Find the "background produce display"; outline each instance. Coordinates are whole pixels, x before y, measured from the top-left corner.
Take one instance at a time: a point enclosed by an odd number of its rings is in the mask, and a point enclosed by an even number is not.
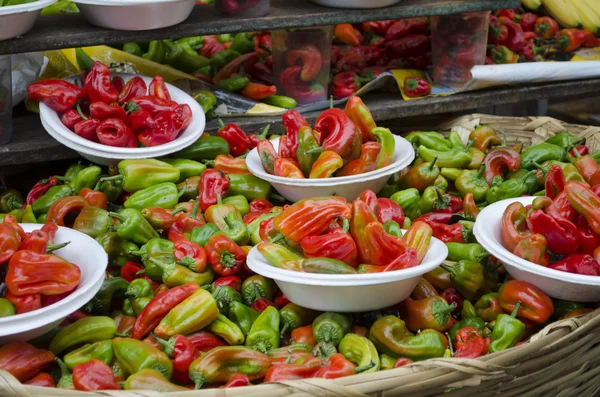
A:
[[[49,334],[32,341],[10,343],[0,347],[0,367],[26,384],[82,390],[146,389],[165,392],[217,386],[232,387],[302,378],[333,378],[385,370],[436,357],[476,358],[521,344],[548,322],[593,311],[594,305],[554,300],[532,284],[510,278],[500,263],[477,244],[471,232],[480,209],[488,203],[537,192],[545,203],[576,191],[595,193],[584,185],[596,173],[598,153],[586,155],[586,145],[565,132],[531,148],[508,146],[492,127],[480,126],[470,133],[467,145],[458,133],[414,132],[405,137],[415,146],[417,157],[411,166],[393,176],[381,193],[366,191],[352,203],[337,197],[314,198],[287,204],[264,182],[248,173],[244,157],[254,143],[240,142],[239,126],[228,125],[216,136],[203,136],[193,146],[167,159],[124,160],[109,169],[75,164],[62,176],[49,176],[33,187],[24,200],[16,190],[6,191],[1,197],[3,226],[18,221],[65,225],[95,238],[110,256],[107,277],[96,297]],[[253,244],[277,266],[336,274],[396,270],[389,267],[407,257],[415,267],[432,236],[445,242],[449,253],[446,263],[423,276],[409,298],[392,307],[370,313],[323,313],[305,309],[289,301],[271,280],[251,272],[245,262]],[[594,228],[597,197],[586,196],[588,205],[560,204],[579,215],[573,236],[587,240],[587,228]],[[358,131],[373,122],[367,109],[357,114],[336,110]],[[299,123],[286,122],[286,140],[298,142]],[[549,209],[544,215],[565,228],[565,221]],[[538,247],[521,247],[530,259]],[[562,169],[566,183],[562,194],[558,168]],[[256,145],[270,145],[263,136],[255,136]],[[31,309],[13,304],[17,316]],[[332,149],[341,157],[349,147],[341,146]],[[580,246],[574,254],[585,254],[591,245]],[[326,140],[338,130],[320,130]],[[292,110],[283,119],[299,120]],[[581,157],[571,155],[568,150],[575,146]],[[546,183],[554,189],[543,197]],[[585,263],[599,267],[592,256]],[[557,250],[552,256],[567,254]]]

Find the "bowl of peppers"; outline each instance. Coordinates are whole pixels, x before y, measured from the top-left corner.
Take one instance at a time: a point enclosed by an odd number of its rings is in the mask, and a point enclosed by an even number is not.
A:
[[[524,197],[500,201],[484,208],[478,216],[474,228],[474,233],[479,243],[491,254],[501,261],[510,275],[516,279],[532,283],[553,298],[581,302],[595,302],[600,300],[600,271],[599,256],[600,234],[594,231],[600,224],[594,221],[594,215],[600,220],[600,198],[588,187],[578,182],[568,182],[557,196]]]
[[[373,191],[366,191],[350,204],[342,197],[335,196],[310,198],[294,203],[269,221],[273,225],[264,227],[264,239],[250,251],[246,263],[252,271],[274,280],[289,300],[303,307],[321,311],[354,312],[376,310],[396,304],[409,296],[422,275],[436,268],[446,259],[448,252],[446,245],[434,237],[432,228],[424,222],[417,221],[404,231],[398,221],[404,223],[404,216],[400,207],[396,208],[386,198],[377,198]]]
[[[107,66],[100,62],[95,62],[85,77],[73,76],[63,80],[47,80],[34,83],[28,87],[29,99],[40,100],[40,119],[47,132],[58,141],[92,161],[107,165],[114,160],[134,159],[163,156],[185,148],[197,140],[204,130],[206,119],[201,107],[193,98],[181,90],[167,83],[159,76],[151,77],[123,74],[111,74]]]
[[[102,286],[108,261],[107,253],[95,240],[83,233],[51,223],[44,225],[23,223],[18,225],[13,217],[7,216],[0,226],[0,264],[6,271],[2,280],[5,287],[0,295],[0,344],[16,341],[24,341],[33,339],[56,327],[66,317],[91,300]]]
[[[348,101],[345,109],[332,108],[324,111],[317,119],[312,129],[303,116],[295,110],[288,111],[282,115],[282,122],[287,134],[277,139],[261,141],[248,155],[246,160],[249,171],[256,176],[271,183],[276,190],[288,200],[294,202],[305,198],[334,195],[344,197],[348,200],[354,200],[365,190],[380,191],[391,175],[405,168],[413,161],[415,154],[411,144],[403,138],[394,134],[387,128],[377,127],[369,110],[359,96],[354,96]]]

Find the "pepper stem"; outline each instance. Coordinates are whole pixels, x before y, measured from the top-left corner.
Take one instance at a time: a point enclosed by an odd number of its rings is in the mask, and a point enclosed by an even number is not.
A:
[[[103,181],[102,182],[102,178],[100,178],[94,187],[94,189],[92,190],[98,191],[100,188]]]
[[[265,139],[266,139],[267,135],[271,128],[272,124],[268,124],[258,136],[258,138],[262,140]]]
[[[333,109],[334,107],[334,100],[333,96],[330,96],[330,109]]]
[[[160,344],[165,348],[164,351],[168,356],[172,358],[174,349],[174,345],[176,341],[172,338],[168,340],[167,340],[160,338],[154,334],[150,335]]]
[[[221,129],[225,127],[225,123],[223,122],[221,118],[220,119],[219,117],[217,121],[220,128]]]
[[[370,361],[370,363],[360,366],[356,368],[356,374],[358,374],[368,370],[374,367],[377,364],[373,361]]]
[[[323,149],[322,147],[316,147],[318,148],[314,148],[304,152],[306,153],[304,154],[308,154],[321,153]]]
[[[222,203],[222,199],[220,194],[218,194],[216,195],[217,203],[217,204],[221,205]],[[197,201],[199,201],[198,199]]]
[[[284,338],[282,337],[286,334],[285,333],[289,327],[289,323],[285,323],[280,333],[280,337]],[[289,355],[288,359],[291,359],[291,350],[290,352],[290,357]]]
[[[546,167],[536,162],[533,162],[533,165],[540,170],[545,174],[549,171],[549,167]]]
[[[457,272],[455,268],[454,270],[454,266],[450,266],[443,263],[443,264],[440,265],[443,269],[450,273],[452,277],[455,277]]]
[[[79,101],[76,105],[76,109],[78,113],[82,119],[83,120],[88,120],[88,117],[85,116],[82,111],[80,106]]]
[[[190,216],[190,218],[194,219],[198,219],[197,216],[197,215],[199,208],[199,204],[200,204],[199,200],[196,200],[194,205],[192,209],[192,213]]]
[[[474,144],[476,140],[477,139],[472,139],[471,142],[470,140],[464,150],[465,152],[469,150]]]
[[[183,207],[178,207],[180,208],[177,208],[171,212],[172,217],[173,216],[179,213],[184,212],[184,213],[187,212],[187,209]]]
[[[186,187],[185,186],[181,186],[183,187],[178,191],[178,198],[180,198],[184,195],[186,191]]]
[[[285,364],[290,364],[292,360],[293,356],[292,350],[290,349],[288,349],[288,356],[286,360]],[[286,325],[288,324],[284,325],[284,328],[288,326]],[[282,335],[285,333],[280,334]]]
[[[221,253],[220,258],[220,262],[224,267],[229,268],[235,267],[237,264],[235,259],[235,255],[230,252],[226,251],[225,251]]]
[[[344,233],[348,233],[349,231],[349,220],[347,218],[343,218],[342,225],[342,232]]]
[[[109,216],[110,216],[122,222],[126,222],[127,220],[127,218],[117,213],[113,212],[109,212]]]
[[[486,166],[487,165],[483,164],[478,171],[476,175],[477,178],[482,178],[483,175],[485,171],[486,167]]]
[[[576,146],[574,146],[572,150],[573,150],[577,158],[580,158],[581,156],[581,155]]]
[[[73,177],[56,176],[54,178],[59,181],[64,182],[71,182],[73,179]]]
[[[177,263],[190,269],[191,270],[195,271],[196,265],[196,261],[190,256],[186,256],[177,262]]]
[[[513,310],[511,314],[511,317],[516,318],[517,315],[521,305],[521,301],[518,301]]]
[[[438,159],[438,157],[435,157],[431,163],[430,164],[428,168],[431,172],[433,170]]]
[[[58,244],[49,244],[47,248],[46,253],[51,253],[54,251],[58,250],[67,246],[72,242],[69,241],[67,242],[66,242]]]
[[[104,177],[100,178],[99,182],[110,181],[124,180],[123,179],[125,178],[121,175],[114,175],[116,176]]]
[[[203,162],[206,166],[213,167],[214,169],[215,161],[216,160],[202,160],[202,164]]]

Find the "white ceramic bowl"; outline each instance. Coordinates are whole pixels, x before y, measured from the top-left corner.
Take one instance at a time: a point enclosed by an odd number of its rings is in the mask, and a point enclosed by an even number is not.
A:
[[[250,269],[256,273],[274,280],[288,299],[298,305],[315,310],[345,312],[358,312],[376,310],[389,307],[402,301],[410,295],[417,284],[421,276],[437,267],[446,259],[448,252],[446,245],[436,238],[432,238],[428,252],[419,266],[407,269],[383,273],[348,275],[335,275],[304,273],[281,269],[272,266],[255,247],[249,252],[247,263]]]
[[[249,171],[259,178],[269,182],[283,196],[288,200],[293,202],[310,197],[321,197],[335,195],[343,197],[350,201],[354,200],[365,190],[369,189],[377,193],[384,187],[390,176],[411,164],[415,157],[414,149],[408,141],[400,136],[394,135],[396,144],[392,164],[377,170],[359,175],[340,177],[316,179],[285,178],[269,174],[263,168],[257,149],[253,149],[248,155],[246,160]],[[279,138],[271,141],[277,152],[279,145]]]
[[[76,151],[81,155],[89,160],[103,165],[107,165],[113,162],[125,159],[134,159],[165,156],[183,149],[196,141],[204,131],[206,122],[205,115],[197,101],[183,91],[172,85],[166,84],[173,100],[182,104],[188,104],[192,111],[192,119],[188,127],[173,141],[159,146],[138,148],[127,148],[113,147],[90,141],[79,136],[64,126],[57,113],[44,104],[40,102],[40,118],[43,126],[49,134],[62,144]],[[135,75],[116,73],[127,81]],[[151,82],[152,78],[141,75],[147,85]],[[81,76],[71,76],[65,80],[73,82]]]
[[[518,257],[503,247],[501,236],[501,224],[504,211],[509,205],[515,202],[520,202],[525,206],[532,203],[535,197],[523,197],[496,202],[483,209],[477,218],[474,228],[474,233],[479,243],[492,255],[499,259],[504,265],[509,274],[516,279],[529,282],[539,288],[552,298],[580,302],[595,302],[600,301],[600,276],[590,276],[568,273],[544,267]]]
[[[102,247],[92,238],[80,232],[60,226],[54,242],[59,243],[70,241],[69,245],[55,252],[58,255],[79,267],[81,271],[81,280],[79,285],[73,293],[59,302],[32,312],[8,317],[0,318],[0,345],[15,341],[27,341],[42,335],[58,325],[68,315],[79,309],[93,298],[100,288],[104,280],[108,259],[107,255]],[[30,232],[41,228],[41,224],[21,224],[25,232]]]
[[[313,3],[328,7],[340,8],[359,9],[377,8],[389,6],[396,4],[400,2],[400,0],[311,0]]]
[[[0,40],[10,39],[24,34],[30,31],[33,27],[43,8],[56,2],[58,0],[39,0],[35,2],[22,4],[11,6],[0,7]]]
[[[88,22],[97,26],[111,29],[133,31],[156,29],[172,26],[182,22],[188,18],[196,4],[196,0],[146,0],[142,1],[136,0],[75,0],[80,11]]]

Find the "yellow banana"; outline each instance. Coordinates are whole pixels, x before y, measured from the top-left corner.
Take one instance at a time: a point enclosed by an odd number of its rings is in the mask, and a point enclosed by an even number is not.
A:
[[[577,11],[573,5],[566,0],[542,0],[542,4],[543,4],[546,10],[552,17],[556,19],[559,24],[565,27],[578,27],[580,24],[580,20],[579,15]]]
[[[542,0],[521,0],[521,2],[522,6],[529,10],[530,10],[534,11],[539,9],[540,8],[542,4]]]
[[[578,12],[579,16],[581,20],[582,27],[586,30],[591,32],[596,35],[600,29],[600,14],[596,12],[596,10],[588,5],[585,0],[570,0],[573,5]]]

